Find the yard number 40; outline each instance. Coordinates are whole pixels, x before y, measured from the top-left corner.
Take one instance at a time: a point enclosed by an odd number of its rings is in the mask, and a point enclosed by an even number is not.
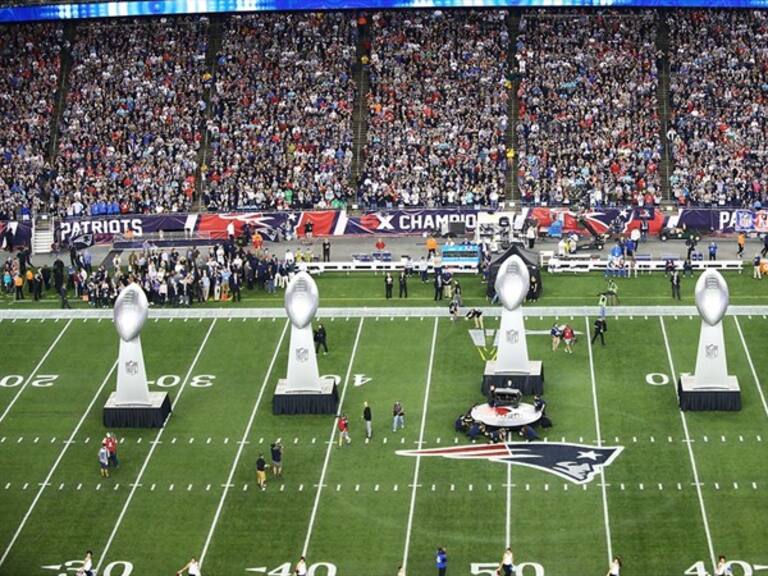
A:
[[[734,576],[753,576],[755,570],[767,570],[768,566],[763,566],[757,565],[753,566],[747,562],[740,560],[732,560],[727,562],[727,564],[732,570],[737,567],[741,570],[734,570]],[[687,576],[709,576],[710,572],[706,568],[704,561],[698,561],[690,567],[683,573]]]

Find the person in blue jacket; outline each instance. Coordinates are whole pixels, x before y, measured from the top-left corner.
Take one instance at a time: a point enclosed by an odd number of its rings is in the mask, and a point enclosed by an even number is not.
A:
[[[447,554],[445,548],[439,547],[436,554],[436,566],[438,570],[438,576],[445,576],[447,569]]]

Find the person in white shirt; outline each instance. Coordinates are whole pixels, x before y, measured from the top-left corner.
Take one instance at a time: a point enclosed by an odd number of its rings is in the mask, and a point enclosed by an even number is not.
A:
[[[715,576],[733,576],[733,573],[729,565],[726,560],[726,556],[720,555],[714,572]]]
[[[297,563],[294,570],[296,576],[307,576],[307,565],[304,557],[302,556]]]
[[[612,562],[611,562],[607,576],[620,576],[620,572],[622,564],[620,556],[615,556]]]
[[[186,570],[189,576],[201,576],[201,573],[198,561],[193,557],[186,565],[177,572],[177,576],[181,576]]]
[[[508,548],[504,551],[499,571],[502,576],[512,576],[514,572],[513,555],[511,548]]]
[[[77,576],[93,576],[93,570],[92,551],[88,550],[84,559],[82,567],[77,571]]]

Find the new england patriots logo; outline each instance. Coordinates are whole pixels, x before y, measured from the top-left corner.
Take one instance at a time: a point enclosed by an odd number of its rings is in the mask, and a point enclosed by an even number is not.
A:
[[[545,442],[547,443],[504,443],[437,448],[418,450],[409,450],[397,451],[398,456],[439,456],[452,459],[487,460],[494,462],[507,462],[512,464],[534,468],[557,475],[576,484],[588,484],[600,470],[611,464],[624,448],[620,447],[600,447],[578,444]]]

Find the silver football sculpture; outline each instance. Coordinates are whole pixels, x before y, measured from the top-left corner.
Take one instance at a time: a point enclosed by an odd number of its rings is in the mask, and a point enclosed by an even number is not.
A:
[[[695,288],[695,300],[698,311],[704,321],[711,326],[718,324],[722,319],[727,309],[729,302],[729,290],[726,282],[722,275],[717,271],[713,269],[706,269],[697,281]]]
[[[121,291],[115,303],[113,315],[116,329],[121,339],[125,341],[130,341],[138,337],[147,318],[149,305],[144,291],[135,283],[131,283]]]
[[[504,308],[508,310],[513,310],[521,305],[528,293],[530,282],[530,276],[528,268],[523,260],[517,255],[513,255],[502,263],[499,269],[494,286],[497,294]]]
[[[295,327],[300,328],[306,327],[313,319],[317,311],[319,304],[319,294],[317,286],[315,282],[307,272],[302,271],[296,274],[287,287],[285,297],[285,308],[288,316]]]

